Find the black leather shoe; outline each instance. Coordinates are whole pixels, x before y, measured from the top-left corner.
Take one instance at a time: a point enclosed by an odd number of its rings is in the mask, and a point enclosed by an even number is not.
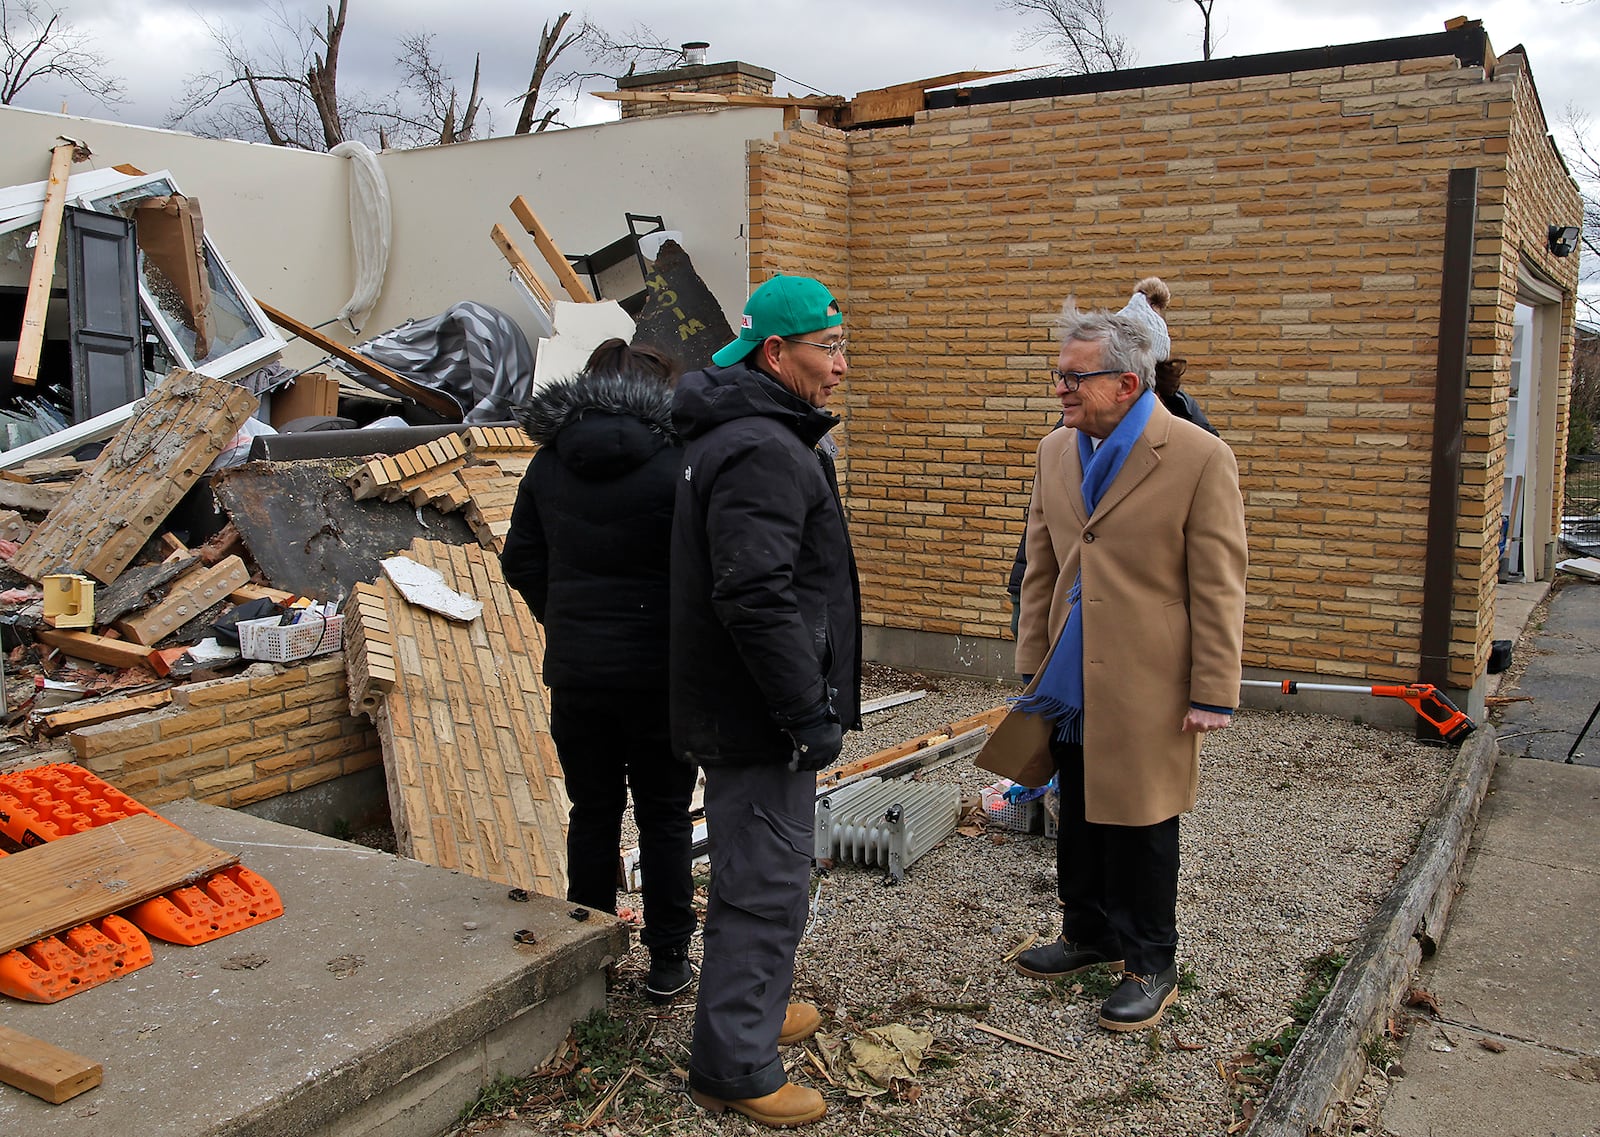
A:
[[[1117,969],[1123,968],[1124,960],[1114,956],[1112,952],[1100,947],[1073,943],[1062,937],[1049,944],[1028,949],[1018,956],[1013,964],[1019,972],[1030,977],[1051,979],[1062,978],[1102,965]]]
[[[1175,963],[1152,976],[1144,976],[1124,970],[1120,983],[1102,1005],[1098,1025],[1110,1030],[1124,1032],[1137,1030],[1157,1024],[1177,994],[1177,968]]]
[[[652,949],[650,966],[645,983],[646,996],[654,1003],[665,1003],[690,986],[694,979],[694,972],[686,948],[672,949]]]

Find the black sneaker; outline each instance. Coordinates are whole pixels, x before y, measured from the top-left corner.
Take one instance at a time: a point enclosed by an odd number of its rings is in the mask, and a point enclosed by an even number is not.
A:
[[[690,986],[694,980],[694,972],[689,960],[686,946],[674,949],[651,949],[651,962],[645,983],[645,995],[654,1003],[665,1003]]]
[[[1073,943],[1062,937],[1049,944],[1028,949],[1018,956],[1013,964],[1019,972],[1030,977],[1051,979],[1062,978],[1102,965],[1117,969],[1124,967],[1124,960],[1115,956],[1113,952],[1100,947]]]
[[[1124,1032],[1137,1030],[1157,1024],[1177,994],[1177,968],[1175,963],[1152,976],[1144,976],[1125,970],[1118,986],[1102,1004],[1098,1025],[1110,1030]]]

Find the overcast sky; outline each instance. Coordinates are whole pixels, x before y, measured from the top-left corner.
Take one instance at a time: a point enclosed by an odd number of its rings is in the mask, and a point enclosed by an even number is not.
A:
[[[667,42],[710,41],[710,61],[741,60],[780,72],[777,92],[817,90],[840,95],[960,70],[998,70],[1050,62],[1018,41],[1029,20],[994,0],[860,0],[847,4],[767,0],[593,0],[574,11],[619,32],[641,21]],[[1459,0],[1349,0],[1325,5],[1293,0],[1214,0],[1214,56],[1243,55],[1442,31],[1445,19],[1462,14],[1483,20],[1497,53],[1525,44],[1546,114],[1556,132],[1569,104],[1600,122],[1600,0],[1511,0],[1465,5]],[[149,125],[164,123],[187,76],[216,66],[216,52],[205,24],[230,26],[252,43],[267,34],[266,5],[259,0],[56,0],[126,84],[127,102],[108,108],[60,85],[29,87],[17,104],[83,114]],[[398,37],[420,31],[434,34],[436,53],[463,86],[470,81],[473,53],[482,52],[485,90],[496,133],[507,133],[515,124],[515,109],[507,105],[528,77],[542,22],[564,8],[513,0],[351,0],[339,75],[341,91],[361,86],[377,94],[395,86],[393,63]],[[1201,18],[1193,0],[1108,0],[1113,30],[1126,37],[1143,66],[1199,59]],[[578,124],[614,116],[614,105],[586,96],[565,117]],[[309,22],[320,17],[324,4],[282,0],[282,9]]]

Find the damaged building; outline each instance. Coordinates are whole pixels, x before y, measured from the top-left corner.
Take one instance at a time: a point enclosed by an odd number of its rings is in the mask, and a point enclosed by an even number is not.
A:
[[[817,275],[839,295],[851,335],[850,378],[841,389],[840,472],[861,574],[867,657],[925,671],[1009,677],[1012,647],[1005,581],[1030,495],[1033,449],[1059,413],[1044,383],[1060,301],[1118,307],[1139,277],[1157,272],[1172,286],[1171,332],[1191,389],[1238,458],[1251,544],[1245,668],[1250,679],[1436,684],[1480,715],[1500,578],[1548,579],[1556,561],[1578,266],[1562,234],[1581,220],[1580,196],[1552,141],[1525,53],[1497,54],[1477,22],[1432,35],[1059,79],[946,76],[841,98],[772,97],[773,73],[747,62],[707,63],[622,80],[618,123],[405,151],[311,153],[0,107],[0,429],[0,530],[14,587],[4,614],[14,766],[78,766],[149,807],[199,802],[309,829],[388,812],[404,854],[474,879],[560,897],[565,794],[549,737],[538,626],[504,583],[495,554],[532,449],[506,411],[539,382],[572,373],[603,337],[647,338],[697,367],[725,341],[750,289],[778,271]],[[598,972],[627,936],[562,928],[536,937],[589,969],[553,997],[569,1021],[604,998]],[[402,581],[419,568],[474,615],[418,605]],[[1317,709],[1375,716],[1335,699]],[[457,1042],[493,1034],[463,1022]]]

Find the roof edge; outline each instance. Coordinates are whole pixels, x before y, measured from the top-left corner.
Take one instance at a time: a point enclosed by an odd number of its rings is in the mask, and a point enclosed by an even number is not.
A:
[[[1480,21],[1444,32],[1347,44],[1069,76],[1035,79],[927,93],[928,110],[1233,79],[1449,55],[1454,55],[1463,66],[1483,66],[1490,54],[1489,41]]]

